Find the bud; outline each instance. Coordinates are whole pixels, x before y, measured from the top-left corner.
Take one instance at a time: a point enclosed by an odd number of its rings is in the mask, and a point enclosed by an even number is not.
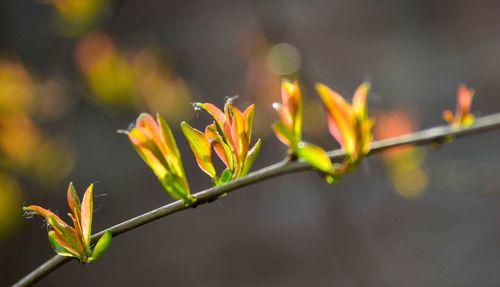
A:
[[[156,121],[150,114],[144,113],[137,118],[134,126],[127,133],[130,140],[133,146],[141,157],[152,170],[158,178],[163,187],[174,199],[183,200],[186,204],[190,204],[194,202],[195,198],[191,196],[188,182],[186,178],[180,154],[170,128],[160,115],[157,115]]]

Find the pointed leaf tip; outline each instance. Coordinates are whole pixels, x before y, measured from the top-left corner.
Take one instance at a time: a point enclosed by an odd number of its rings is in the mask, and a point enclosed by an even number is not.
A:
[[[93,210],[93,189],[94,185],[92,182],[87,189],[84,194],[81,206],[81,223],[84,242],[87,246],[90,244],[90,240],[92,224]]]
[[[91,257],[88,259],[88,263],[92,262],[99,258],[108,248],[111,242],[112,236],[111,232],[110,231],[106,231],[101,237],[93,249]]]
[[[248,172],[255,161],[255,160],[259,154],[261,149],[261,145],[262,143],[261,139],[258,139],[254,146],[250,149],[247,155],[244,166],[242,172],[241,176],[245,176]]]
[[[80,200],[72,182],[70,182],[68,187],[67,194],[67,199],[69,207],[72,212],[74,217],[79,219],[80,221],[80,207],[81,205]]]
[[[363,119],[367,117],[367,110],[366,99],[370,89],[371,85],[371,84],[367,82],[363,82],[356,90],[352,101],[352,106],[356,115],[361,119]]]
[[[167,160],[172,163],[175,163],[175,168],[179,171],[177,172],[183,173],[183,169],[180,165],[180,153],[177,146],[176,142],[171,129],[165,120],[161,115],[157,114],[157,121],[159,125],[160,129],[160,134],[161,140],[166,147],[168,155],[167,156]]]

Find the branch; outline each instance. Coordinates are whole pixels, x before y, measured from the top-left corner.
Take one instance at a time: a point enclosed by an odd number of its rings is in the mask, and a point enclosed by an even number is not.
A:
[[[188,209],[198,205],[218,200],[220,195],[230,192],[242,187],[283,175],[313,169],[307,163],[300,161],[291,161],[285,160],[251,173],[244,177],[233,181],[221,186],[213,187],[197,193],[193,195],[197,200],[195,206],[186,206],[180,200],[163,206],[118,224],[91,236],[93,244],[102,236],[105,231],[110,231],[114,237],[146,224],[182,210]],[[421,146],[435,143],[437,144],[445,142],[450,137],[457,138],[485,132],[500,128],[500,113],[476,119],[474,125],[468,128],[454,129],[450,126],[437,127],[402,136],[373,142],[371,146],[372,148],[369,155],[376,154],[388,149],[404,145]],[[71,258],[55,255],[16,283],[12,286],[28,286],[35,283],[53,271],[71,260]],[[330,159],[335,160],[343,158],[346,154],[341,150],[336,150],[329,152]]]

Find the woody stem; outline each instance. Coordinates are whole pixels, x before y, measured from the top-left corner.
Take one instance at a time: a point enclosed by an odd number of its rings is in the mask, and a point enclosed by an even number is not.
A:
[[[486,132],[500,128],[500,113],[476,119],[474,124],[467,128],[454,128],[451,126],[443,126],[431,128],[414,133],[406,135],[383,140],[372,142],[369,155],[373,155],[389,149],[404,145],[420,146],[432,144],[438,144],[446,142],[450,137],[458,138]],[[290,173],[312,170],[312,167],[306,163],[301,161],[292,161],[286,159],[282,161],[248,174],[249,175],[220,186],[213,187],[192,195],[197,199],[196,206],[202,204],[211,202],[220,199],[220,195],[234,191],[242,187]],[[179,200],[168,204],[133,218],[127,220],[93,235],[91,241],[94,243],[102,236],[105,231],[111,232],[114,237],[132,230],[139,227],[182,210],[194,207],[193,205],[185,205],[183,201]],[[12,286],[28,286],[38,281],[69,261],[70,257],[65,257],[56,255],[18,281]],[[328,153],[332,160],[337,160],[345,157],[345,153],[341,150],[333,150]]]

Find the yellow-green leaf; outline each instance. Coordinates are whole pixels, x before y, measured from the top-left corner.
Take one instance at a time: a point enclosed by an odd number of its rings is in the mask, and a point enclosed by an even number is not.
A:
[[[255,105],[252,104],[244,111],[243,116],[244,114],[245,124],[245,131],[247,135],[248,139],[249,144],[251,140],[252,129],[253,125],[253,121],[255,109]]]
[[[297,81],[291,82],[287,80],[282,80],[282,97],[283,105],[286,109],[289,114],[292,118],[293,123],[293,127],[291,129],[298,141],[300,141],[302,132],[302,101],[301,92]]]
[[[151,168],[155,175],[159,178],[164,177],[168,172],[167,168],[154,154],[150,149],[145,148],[138,146],[134,146],[134,148],[146,164]]]
[[[248,146],[248,142],[247,137],[245,133],[245,123],[244,119],[243,114],[239,109],[230,105],[225,105],[229,107],[229,114],[233,116],[229,118],[232,119],[231,124],[231,136],[234,149],[235,148],[237,156],[241,158],[247,153]]]
[[[247,155],[243,169],[241,173],[241,176],[245,176],[246,175],[253,164],[256,158],[260,152],[261,148],[261,139],[258,139],[258,140],[255,144],[249,151]]]
[[[369,82],[365,82],[359,86],[355,92],[354,97],[353,95],[352,105],[354,112],[359,119],[361,120],[366,118],[367,114],[366,99],[371,86]]]
[[[185,183],[184,179],[177,176],[171,173],[169,173],[164,176],[165,177],[159,178],[159,180],[163,187],[174,199],[179,200],[183,200],[187,204],[193,203],[196,200],[191,195],[189,190]]]
[[[164,143],[167,150],[165,157],[167,161],[170,165],[173,170],[179,175],[184,176],[184,169],[182,165],[181,156],[178,147],[177,149],[177,144],[170,128],[163,118],[158,114],[155,116],[160,127],[160,137],[162,142]]]
[[[302,159],[308,163],[315,168],[323,172],[327,173],[331,173],[333,170],[333,165],[329,158],[328,154],[321,148],[315,145],[308,143],[304,142],[300,142],[297,146],[297,153],[298,157]]]
[[[286,145],[287,145],[293,149],[294,149],[293,145],[295,145],[293,143],[295,140],[291,131],[281,122],[277,122],[273,124],[272,128],[277,138]]]
[[[93,249],[91,257],[88,259],[88,263],[92,262],[99,258],[107,249],[109,246],[111,242],[112,236],[111,232],[107,231],[101,236],[101,237]]]
[[[219,186],[231,181],[231,180],[233,176],[233,171],[234,170],[227,168],[222,172],[221,176],[214,181],[216,186]]]
[[[211,144],[205,134],[200,131],[195,129],[185,122],[181,122],[181,128],[190,146],[198,164],[201,169],[211,177],[213,178],[216,176],[216,172],[212,162],[211,153]]]
[[[462,128],[463,126],[464,128],[472,126],[474,123],[475,118],[473,114],[468,114],[464,116],[462,124]]]

